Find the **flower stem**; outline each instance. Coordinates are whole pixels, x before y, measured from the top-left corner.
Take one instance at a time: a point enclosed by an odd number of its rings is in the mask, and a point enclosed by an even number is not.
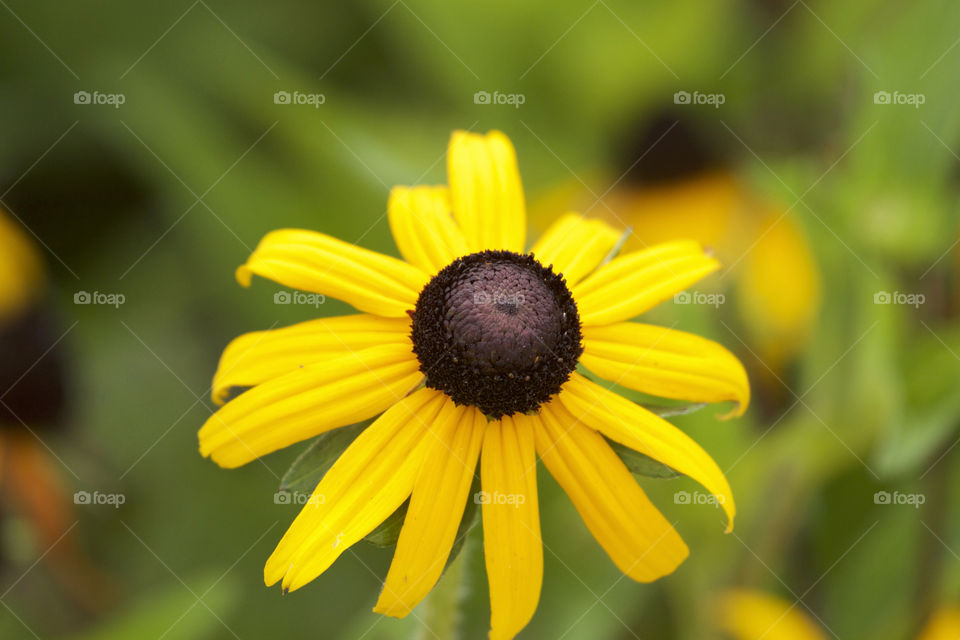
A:
[[[460,625],[461,621],[460,608],[464,593],[470,543],[467,539],[457,558],[453,560],[424,603],[425,612],[421,619],[421,628],[416,636],[417,640],[440,638],[456,640],[460,637]]]

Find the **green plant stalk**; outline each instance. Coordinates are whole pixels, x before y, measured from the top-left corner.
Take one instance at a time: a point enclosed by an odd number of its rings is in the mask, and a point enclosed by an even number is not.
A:
[[[464,598],[466,577],[471,543],[468,538],[458,556],[448,567],[424,602],[424,613],[421,617],[416,640],[426,640],[436,638],[455,640],[460,639],[461,615],[460,608]]]

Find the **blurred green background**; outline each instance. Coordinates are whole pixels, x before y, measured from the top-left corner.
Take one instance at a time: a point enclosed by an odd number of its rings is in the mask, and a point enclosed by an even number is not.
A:
[[[71,533],[114,584],[113,595],[92,614],[55,588],[17,510],[3,510],[0,638],[429,638],[414,618],[397,622],[371,613],[391,552],[361,543],[311,585],[287,597],[262,585],[262,564],[297,511],[272,499],[280,478],[302,446],[234,471],[221,470],[197,454],[196,431],[210,413],[209,383],[221,350],[238,333],[349,311],[333,299],[319,308],[273,304],[273,283],[238,287],[232,275],[266,231],[284,226],[310,228],[396,255],[384,213],[391,185],[445,182],[445,145],[452,129],[503,129],[516,145],[535,235],[556,204],[586,199],[590,215],[610,216],[597,202],[611,189],[629,200],[646,182],[619,178],[632,164],[651,165],[672,145],[669,132],[649,145],[634,144],[635,134],[660,117],[696,134],[718,170],[775,213],[770,224],[736,238],[724,258],[730,269],[704,283],[702,291],[723,291],[724,305],[662,305],[649,320],[706,335],[728,346],[748,364],[756,398],[745,417],[721,423],[712,407],[674,420],[713,455],[730,479],[741,515],[729,536],[715,506],[676,504],[675,492],[699,489],[687,479],[641,481],[688,543],[692,554],[675,574],[652,585],[635,584],[615,570],[548,473],[540,475],[546,568],[542,600],[525,638],[717,638],[710,603],[726,587],[769,590],[817,616],[833,638],[911,638],[933,609],[960,601],[960,362],[958,214],[960,5],[946,0],[912,2],[790,0],[650,3],[625,1],[448,3],[423,0],[363,0],[354,3],[254,2],[95,3],[0,1],[0,201],[41,244],[52,284],[50,294],[69,359],[69,429],[40,436],[60,460],[56,469],[68,490],[124,495],[122,506],[76,504]],[[489,611],[478,527],[470,536],[462,637],[486,638]],[[775,247],[771,263],[752,260],[754,247],[782,220],[814,264],[802,273]],[[779,352],[762,330],[778,303],[805,319]],[[73,304],[81,291],[124,295],[122,306]],[[746,300],[750,271],[779,279],[758,298]],[[323,104],[277,104],[275,92],[322,94]],[[523,105],[481,103],[475,93],[522,95]],[[720,104],[685,104],[675,93],[724,96]],[[794,277],[819,281],[819,295],[797,289]],[[897,504],[897,495],[923,496],[923,505]]]

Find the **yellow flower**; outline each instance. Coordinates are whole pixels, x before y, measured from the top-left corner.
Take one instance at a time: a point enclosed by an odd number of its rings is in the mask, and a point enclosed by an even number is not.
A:
[[[0,521],[6,512],[13,512],[23,517],[37,549],[47,549],[40,558],[47,564],[56,583],[74,602],[89,610],[99,607],[110,594],[111,583],[79,546],[73,527],[77,521],[67,492],[45,439],[40,437],[65,426],[65,400],[67,379],[57,323],[44,302],[46,275],[42,257],[25,229],[4,211],[0,209],[0,488]]]
[[[715,603],[717,628],[734,640],[826,640],[827,634],[799,605],[761,591],[746,589],[731,589],[723,593]],[[960,607],[943,607],[933,613],[918,636],[917,640],[956,640],[960,635]]]
[[[5,325],[24,313],[39,296],[43,289],[44,277],[42,262],[34,247],[18,224],[0,209],[0,326]]]
[[[713,170],[662,185],[625,186],[611,194],[601,210],[642,230],[643,244],[659,243],[682,237],[694,239],[712,248],[723,262],[732,267],[731,281],[736,288],[739,315],[749,332],[750,344],[763,362],[757,370],[780,372],[805,348],[820,308],[820,276],[808,239],[790,212],[761,201],[738,179],[725,170]],[[642,246],[638,238],[632,238],[624,247],[628,250]]]
[[[775,596],[759,591],[743,589],[725,591],[715,604],[718,628],[735,640],[759,640],[763,638],[770,640],[826,640],[826,636],[815,622],[804,612],[799,604],[794,604]]]
[[[590,216],[632,226],[639,231],[623,245],[627,251],[680,238],[693,239],[710,247],[729,270],[714,283],[735,289],[738,315],[747,332],[745,338],[760,362],[756,363],[759,382],[765,382],[774,394],[783,391],[776,377],[801,354],[807,346],[819,313],[821,297],[821,275],[809,240],[797,219],[797,205],[774,204],[737,176],[732,167],[718,156],[707,138],[688,125],[685,115],[666,113],[648,120],[638,141],[629,136],[626,161],[609,171],[578,171],[579,175],[553,187],[533,204],[533,227],[543,229],[558,209],[586,210]]]
[[[928,621],[917,640],[955,640],[960,637],[960,607],[956,606],[948,606],[935,611]]]
[[[621,235],[603,222],[569,214],[561,218],[525,254],[526,210],[514,149],[504,134],[455,132],[448,151],[449,186],[396,187],[390,195],[387,215],[404,262],[309,230],[280,230],[268,234],[236,276],[246,286],[255,273],[291,287],[345,300],[362,314],[309,321],[289,328],[243,335],[227,347],[214,378],[213,399],[223,405],[199,431],[201,454],[231,468],[318,434],[377,416],[328,471],[267,562],[264,581],[293,591],[311,581],[410,498],[408,510],[376,611],[399,618],[408,614],[435,585],[449,556],[479,462],[484,543],[492,613],[491,638],[511,638],[530,621],[539,600],[543,566],[535,468],[538,455],[574,503],[590,531],[621,570],[637,581],[652,581],[673,571],[689,552],[678,534],[648,499],[606,438],[633,448],[700,482],[724,506],[731,528],[735,509],[729,485],[717,465],[698,444],[665,420],[575,371],[578,363],[596,375],[629,388],[665,397],[697,402],[736,402],[741,414],[749,402],[748,382],[741,363],[719,344],[685,333],[628,321],[720,267],[695,241],[674,241],[604,261]],[[231,389],[253,387],[230,401]]]

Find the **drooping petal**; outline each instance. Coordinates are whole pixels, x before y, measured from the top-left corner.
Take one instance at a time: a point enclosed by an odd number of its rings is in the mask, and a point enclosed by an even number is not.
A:
[[[571,499],[590,531],[622,572],[639,582],[650,582],[670,573],[688,556],[688,548],[673,527],[650,501],[625,465],[602,436],[574,419],[560,402],[553,402],[542,409],[540,416],[532,418],[537,452],[550,472]]]
[[[763,592],[737,589],[724,592],[715,603],[715,617],[718,630],[728,634],[734,640],[824,640],[828,637],[803,610],[800,605]]]
[[[676,294],[720,267],[717,261],[705,253],[698,243],[690,241],[676,241],[655,246],[648,249],[617,257],[572,288],[572,292],[577,302],[581,320],[585,326],[615,323],[637,316]]]
[[[568,286],[572,287],[584,277],[596,269],[616,244],[621,234],[603,221],[585,218],[578,213],[567,213],[548,228],[531,250],[537,259],[544,265],[552,265],[554,272],[562,274],[566,280]]]
[[[726,512],[728,519],[727,531],[732,530],[735,513],[735,505],[730,487],[723,473],[712,458],[691,438],[678,428],[648,410],[574,372],[558,397],[573,417],[611,439],[662,462],[676,471],[697,481],[713,494]]]
[[[485,416],[475,408],[463,406],[455,409],[449,420],[435,422],[425,436],[426,453],[412,495],[390,568],[374,611],[394,617],[404,617],[426,596],[440,578],[454,543],[474,475],[487,422]]]
[[[365,314],[358,314],[312,320],[283,328],[248,333],[235,338],[225,349],[214,377],[212,388],[213,401],[220,406],[225,402],[232,388],[252,387],[300,368],[334,356],[339,356],[378,345],[406,345],[411,351],[409,318],[387,318]]]
[[[304,230],[285,229],[271,232],[264,237],[246,263],[237,269],[236,278],[243,285],[248,287],[254,274],[273,280],[286,286],[340,299],[363,311],[389,317],[401,317],[414,307],[419,293],[430,277],[420,269],[400,260],[362,248],[323,234]]]
[[[526,213],[524,197],[514,149],[509,139],[497,130],[484,135],[457,130],[452,136],[448,150],[448,176],[454,217],[462,228],[471,252],[500,249],[518,252],[523,252],[526,232]]]
[[[487,423],[481,458],[482,512],[484,539],[484,549],[492,612],[490,640],[512,639],[531,619],[536,609],[542,584],[543,564],[536,481],[536,464],[533,428],[528,416],[516,415]]]
[[[412,394],[389,409],[361,433],[327,472],[266,563],[264,572],[265,582],[269,586],[281,580],[284,591],[298,589],[320,575],[346,550],[390,516],[409,497],[424,456],[424,435],[434,420],[441,427],[455,417],[455,406],[442,393],[424,388]]]
[[[237,467],[269,453],[337,427],[358,422],[373,417],[398,401],[422,380],[419,364],[407,345],[384,345],[354,352],[303,367],[250,389],[222,407],[208,419],[199,432],[200,452],[225,468]]]
[[[696,335],[657,326],[628,322],[604,326],[584,327],[583,332],[584,352],[580,360],[585,367],[602,377],[632,389],[658,396],[695,402],[716,402],[733,401],[739,404],[732,414],[741,415],[746,410],[750,397],[749,385],[744,367],[736,357],[721,345]]]
[[[457,258],[469,253],[464,235],[451,216],[451,209],[449,188],[442,186],[429,186],[407,187],[400,186],[392,189],[388,204],[388,217],[394,239],[404,259],[429,274],[434,274]]]

